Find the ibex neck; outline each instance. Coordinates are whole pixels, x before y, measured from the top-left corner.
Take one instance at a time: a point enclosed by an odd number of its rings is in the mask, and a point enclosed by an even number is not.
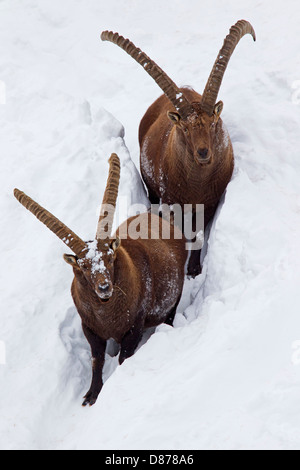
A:
[[[215,135],[213,145],[214,152],[211,163],[201,165],[196,162],[193,154],[189,147],[182,142],[181,131],[174,126],[171,133],[170,138],[169,151],[171,156],[166,163],[168,167],[163,170],[171,176],[169,178],[172,183],[172,187],[167,188],[170,195],[170,203],[180,202],[182,204],[197,204],[215,205],[221,196],[232,175],[233,167],[233,156],[231,143],[229,138],[225,139],[227,132],[220,119],[218,123],[218,129]],[[175,200],[178,193],[178,201]]]

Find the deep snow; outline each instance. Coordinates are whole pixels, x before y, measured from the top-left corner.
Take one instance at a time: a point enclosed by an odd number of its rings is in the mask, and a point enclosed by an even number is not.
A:
[[[1,221],[0,343],[0,449],[300,449],[300,289],[300,184],[300,42],[299,33],[300,5],[296,0],[278,1],[162,1],[44,0],[1,0],[0,5],[0,69]],[[178,85],[190,85],[201,92],[229,27],[240,18],[249,19],[257,32],[257,43],[253,43],[250,37],[243,38],[230,61],[219,96],[225,102],[223,118],[232,139],[236,160],[235,172],[212,227],[202,275],[194,281],[187,281],[174,328],[162,325],[132,358],[119,367],[116,359],[108,355],[105,370],[106,383],[96,405],[85,410],[80,406],[90,380],[90,355],[70,293],[72,271],[62,260],[65,246],[16,202],[12,193],[14,187],[20,188],[52,212],[86,240],[94,238],[99,208],[107,176],[107,159],[112,151],[117,152],[122,160],[120,197],[128,197],[132,203],[147,202],[137,171],[139,154],[137,132],[139,121],[147,108],[161,93],[151,78],[129,57],[115,46],[100,41],[101,30],[112,29],[128,37],[162,66]]]

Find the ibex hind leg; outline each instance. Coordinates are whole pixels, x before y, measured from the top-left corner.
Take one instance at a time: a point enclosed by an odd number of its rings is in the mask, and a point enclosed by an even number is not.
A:
[[[135,323],[131,329],[126,333],[121,342],[121,347],[119,359],[119,364],[122,364],[125,360],[133,355],[139,344],[142,338],[144,330],[144,319],[143,315],[138,315],[137,319]]]

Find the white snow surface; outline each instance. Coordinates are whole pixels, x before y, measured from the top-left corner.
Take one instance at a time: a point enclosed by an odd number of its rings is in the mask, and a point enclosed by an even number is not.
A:
[[[296,1],[204,0],[145,0],[111,1],[97,0],[1,0],[0,5],[0,81],[1,210],[0,351],[0,449],[300,449],[300,287],[300,37],[299,33],[300,3]],[[147,201],[139,176],[138,124],[147,108],[161,92],[144,70],[116,46],[100,41],[101,30],[112,29],[129,38],[159,64],[179,86],[190,85],[201,93],[223,40],[232,24],[241,18],[251,21],[258,36],[255,44],[249,36],[243,38],[232,56],[218,97],[225,102],[222,117],[232,139],[236,164],[234,174],[214,221],[204,261],[203,273],[195,280],[186,282],[174,329],[163,324],[122,366],[108,353],[105,368],[105,384],[97,403],[92,408],[81,408],[82,397],[89,389],[91,374],[90,353],[70,292],[73,272],[61,257],[67,248],[13,198],[13,188],[18,187],[49,210],[85,240],[93,240],[111,152],[118,152],[122,162],[120,196],[128,196],[133,204]],[[128,213],[120,212],[124,221]]]

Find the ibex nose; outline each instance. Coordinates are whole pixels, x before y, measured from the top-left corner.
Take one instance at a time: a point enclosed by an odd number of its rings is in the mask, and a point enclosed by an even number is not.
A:
[[[101,300],[102,301],[107,301],[112,297],[113,293],[112,284],[107,282],[108,283],[103,284],[99,284],[96,292]]]
[[[206,149],[198,149],[197,152],[201,158],[202,159],[206,159],[208,154],[208,149],[204,148]]]
[[[101,293],[105,294],[109,291],[110,287],[110,284],[106,283],[107,284],[99,284],[98,288]]]

